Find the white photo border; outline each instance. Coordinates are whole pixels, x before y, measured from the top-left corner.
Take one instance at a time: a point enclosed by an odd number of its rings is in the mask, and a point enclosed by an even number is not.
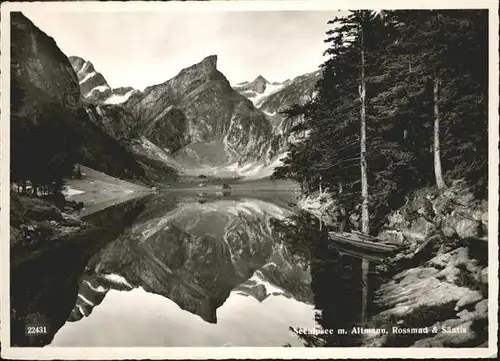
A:
[[[1,4],[1,117],[0,140],[1,151],[0,184],[0,223],[2,287],[1,294],[1,357],[12,359],[76,359],[80,360],[131,359],[291,359],[376,358],[488,358],[497,356],[498,310],[498,177],[499,156],[498,152],[499,108],[498,82],[499,78],[498,29],[498,2],[494,0],[445,1],[439,0],[408,1],[394,0],[363,1],[355,0],[281,0],[244,1],[229,0],[225,1],[150,2],[145,1],[120,2],[116,1],[100,2],[5,2]],[[177,11],[181,12],[196,11],[294,11],[351,10],[356,9],[390,10],[395,9],[489,9],[489,196],[488,200],[489,214],[489,266],[489,337],[488,348],[298,348],[272,347],[167,347],[163,348],[105,347],[10,347],[10,316],[9,215],[10,123],[9,119],[10,105],[10,13],[18,11],[61,12],[100,12]]]

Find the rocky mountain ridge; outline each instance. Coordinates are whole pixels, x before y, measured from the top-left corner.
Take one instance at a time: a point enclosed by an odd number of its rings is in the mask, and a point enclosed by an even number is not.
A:
[[[201,61],[182,70],[174,77],[160,84],[147,87],[142,92],[133,91],[127,99],[113,108],[100,98],[88,97],[102,113],[119,112],[120,116],[104,116],[101,123],[108,132],[122,139],[143,138],[158,151],[163,152],[161,157],[182,166],[175,168],[188,175],[210,174],[226,177],[256,178],[269,176],[285,154],[288,139],[286,134],[291,126],[279,113],[295,102],[303,103],[312,97],[318,72],[304,75],[282,83],[270,82],[260,75],[253,81],[232,86],[217,68],[217,55],[209,55]],[[103,77],[87,75],[95,72],[89,63],[75,56],[73,63],[76,73],[81,67],[86,69],[81,79],[101,79],[100,83],[95,83],[93,89],[108,86]],[[104,97],[109,97],[108,92],[103,90]]]
[[[210,165],[217,163],[229,163],[246,159],[259,157],[266,142],[271,136],[271,128],[265,116],[253,107],[252,103],[231,88],[230,83],[217,68],[217,55],[212,55],[205,58],[199,63],[183,69],[173,78],[161,84],[148,87],[141,93],[135,94],[124,105],[140,118],[144,136],[149,138],[161,148],[167,149],[172,153],[178,152],[188,145],[216,142],[217,147],[223,148],[220,154],[224,153],[225,159],[204,159]],[[191,158],[195,164],[199,161],[195,146],[187,152],[180,152],[185,157]],[[215,157],[222,158],[219,153]]]
[[[111,104],[119,104],[124,102],[133,94],[139,92],[139,90],[129,87],[110,88],[105,78],[101,73],[96,71],[93,64],[89,61],[77,56],[70,56],[69,60],[78,78],[81,92],[83,100],[94,103]]]

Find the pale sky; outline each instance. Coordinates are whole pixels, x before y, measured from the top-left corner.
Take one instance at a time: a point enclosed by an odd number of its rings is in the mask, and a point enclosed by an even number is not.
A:
[[[92,62],[97,70],[103,74],[111,87],[130,86],[141,89],[149,85],[161,83],[175,76],[181,69],[198,62],[208,55],[218,54],[218,69],[233,83],[253,79],[260,74],[270,81],[281,81],[315,70],[325,60],[323,53],[327,46],[324,42],[326,31],[331,27],[326,23],[341,13],[330,11],[258,11],[177,12],[173,13],[159,12],[54,12],[24,11],[25,15],[44,32],[55,39],[60,49],[68,56],[76,55]]]

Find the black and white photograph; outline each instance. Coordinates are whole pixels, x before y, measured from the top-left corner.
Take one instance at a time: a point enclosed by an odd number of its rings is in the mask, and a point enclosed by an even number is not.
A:
[[[352,1],[258,1],[78,2],[2,3],[1,34],[2,126],[1,131],[2,357],[15,359],[252,358],[416,357],[496,357],[498,325],[498,6],[497,2],[428,2],[428,6],[374,3],[372,10]]]

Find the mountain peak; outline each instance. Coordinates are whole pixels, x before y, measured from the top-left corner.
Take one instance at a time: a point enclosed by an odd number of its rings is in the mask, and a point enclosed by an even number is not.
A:
[[[267,84],[271,83],[261,75],[259,75],[255,78],[254,82],[262,82],[266,84]]]
[[[86,73],[84,74],[90,73],[95,71],[95,69],[93,65],[90,61],[84,59],[78,56],[71,56],[68,58],[73,68],[77,74],[80,73]]]
[[[190,79],[194,76],[195,77],[205,74],[209,74],[215,72],[217,69],[217,55],[209,55],[199,62],[183,69],[177,74],[177,76],[169,80],[170,81],[180,76],[187,77]]]
[[[215,71],[217,68],[217,59],[218,59],[217,55],[210,55],[206,57],[199,63],[207,70],[210,71]]]

